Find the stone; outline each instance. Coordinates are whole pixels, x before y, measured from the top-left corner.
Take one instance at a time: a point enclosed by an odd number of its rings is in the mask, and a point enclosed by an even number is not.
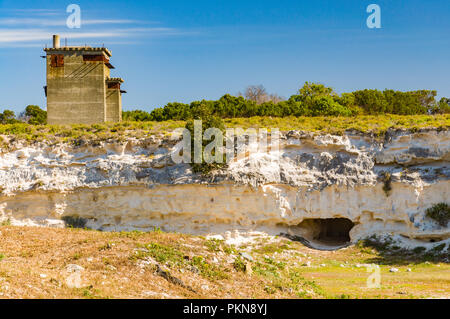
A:
[[[243,252],[241,252],[240,255],[245,259],[251,261],[253,261],[253,257],[247,253]]]
[[[74,264],[68,264],[66,267],[66,271],[70,273],[76,272],[80,272],[84,270],[85,269],[81,266]]]
[[[66,278],[65,282],[68,288],[82,288],[83,286],[81,276],[81,272],[79,271],[75,271],[77,272],[69,273],[71,274],[67,277]]]
[[[106,269],[110,271],[115,271],[118,269],[116,267],[110,264],[108,264],[107,266],[106,264]]]
[[[395,268],[391,268],[389,271],[394,273],[399,271],[399,269]]]
[[[199,269],[195,266],[191,266],[193,265],[189,266],[189,270],[193,273],[198,274],[200,273]]]
[[[158,264],[156,266],[156,274],[164,278],[168,281],[172,283],[187,289],[193,292],[195,292],[195,290],[191,287],[190,286],[185,284],[182,280],[172,275],[169,270],[162,266]]]

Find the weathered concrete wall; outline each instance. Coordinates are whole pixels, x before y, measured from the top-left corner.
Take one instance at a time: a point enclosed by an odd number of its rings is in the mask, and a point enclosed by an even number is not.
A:
[[[84,51],[75,51],[67,52],[61,51],[61,53],[57,52],[52,52],[52,54],[64,54],[64,67],[52,67],[51,62],[51,54],[47,55],[47,102],[48,124],[61,124],[82,123],[89,124],[93,123],[104,122],[106,118],[105,109],[105,74],[103,62],[99,62],[83,61],[83,57]]]
[[[110,70],[104,61],[84,61],[83,55],[90,55],[103,56],[107,62],[110,54],[110,52],[102,48],[65,48],[57,49],[54,48],[50,49],[45,49],[47,53],[47,102],[48,124],[71,124],[75,123],[86,124],[90,124],[108,121],[112,121],[116,122],[121,120],[121,94],[108,89],[106,79],[110,77]],[[63,55],[64,59],[64,66],[52,66],[51,59],[52,55]]]
[[[122,111],[121,96],[120,89],[108,89],[107,87],[106,92],[106,121],[109,122],[117,122],[121,121],[122,115]]]

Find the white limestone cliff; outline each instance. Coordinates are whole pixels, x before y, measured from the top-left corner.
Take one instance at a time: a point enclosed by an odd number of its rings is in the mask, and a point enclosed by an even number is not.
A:
[[[224,234],[228,231],[250,232],[259,231],[274,235],[283,233],[304,238],[319,248],[326,244],[315,240],[320,227],[316,220],[344,218],[353,223],[349,235],[351,242],[376,234],[395,236],[406,247],[422,246],[430,248],[443,243],[450,247],[450,229],[439,225],[425,216],[425,210],[439,202],[450,202],[450,131],[429,129],[416,132],[390,131],[380,140],[368,134],[349,132],[342,136],[321,135],[296,131],[283,133],[278,153],[252,153],[246,158],[229,164],[227,168],[207,176],[193,173],[189,164],[175,164],[170,156],[179,137],[152,136],[140,139],[130,138],[122,142],[117,141],[89,142],[76,146],[63,143],[52,145],[46,141],[27,145],[5,136],[6,140],[10,139],[8,149],[3,149],[0,156],[0,222],[8,220],[13,224],[64,227],[63,216],[75,216],[85,219],[88,227],[104,230],[150,230],[157,226],[164,230],[200,234]],[[383,188],[386,182],[390,183],[390,192]]]

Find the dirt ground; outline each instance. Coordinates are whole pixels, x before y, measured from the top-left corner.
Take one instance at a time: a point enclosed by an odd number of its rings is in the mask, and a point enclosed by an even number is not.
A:
[[[334,251],[321,251],[310,249],[299,243],[285,238],[264,236],[254,237],[252,242],[236,247],[219,240],[207,239],[203,237],[161,232],[105,232],[68,228],[64,229],[6,226],[0,226],[0,298],[450,298],[450,264],[437,261],[416,260],[396,255],[386,256],[374,249],[357,245]],[[379,266],[370,268],[368,264]]]

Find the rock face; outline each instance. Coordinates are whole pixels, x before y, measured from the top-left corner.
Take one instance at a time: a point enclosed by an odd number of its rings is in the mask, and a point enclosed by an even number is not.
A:
[[[448,202],[450,193],[450,131],[424,130],[417,132],[397,131],[387,132],[384,141],[363,133],[350,132],[342,136],[321,135],[296,131],[282,133],[279,151],[251,153],[246,157],[230,163],[227,168],[207,176],[193,173],[189,164],[175,164],[171,157],[179,137],[175,135],[93,143],[82,143],[77,147],[66,144],[53,145],[43,142],[25,147],[15,140],[0,157],[0,221],[10,220],[11,224],[26,225],[64,226],[63,218],[68,216],[85,219],[87,227],[104,230],[150,230],[157,226],[164,230],[199,234],[222,233],[229,231],[262,231],[272,234],[286,233],[291,236],[299,236],[316,247],[339,246],[375,234],[390,234],[402,239],[404,246],[431,246],[450,242],[450,227],[442,227],[425,216],[426,209],[439,202]]]

